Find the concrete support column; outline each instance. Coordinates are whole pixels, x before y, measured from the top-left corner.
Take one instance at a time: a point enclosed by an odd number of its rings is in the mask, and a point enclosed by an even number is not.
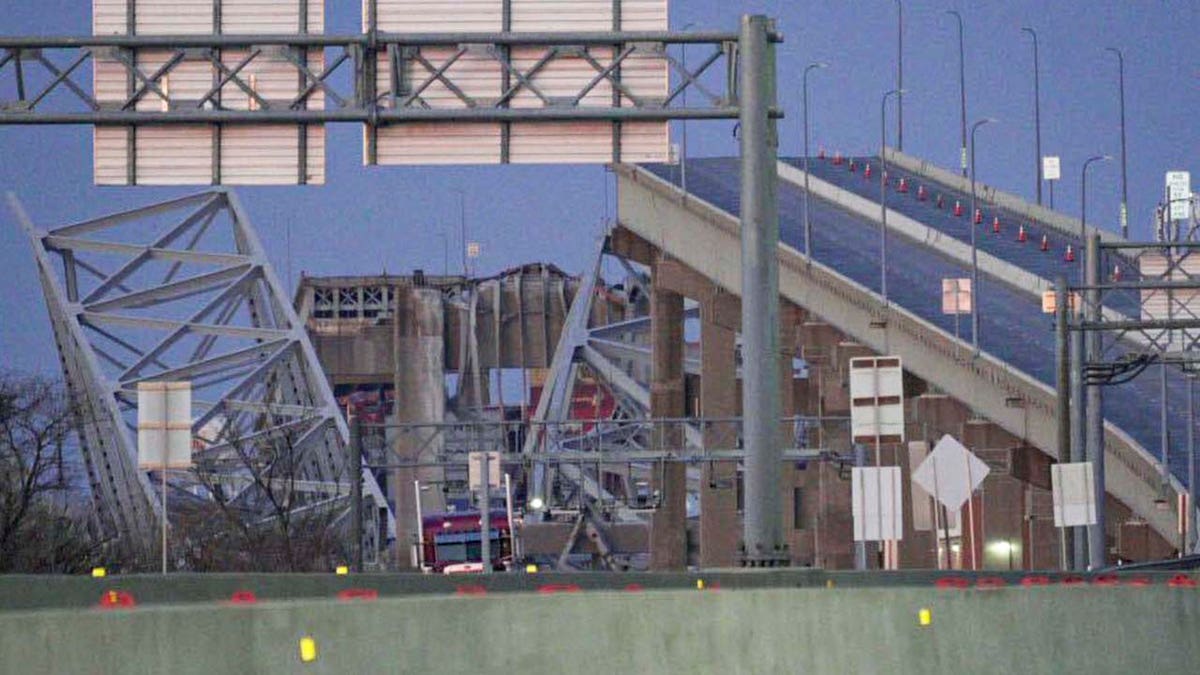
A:
[[[393,353],[395,392],[394,420],[400,423],[437,424],[445,420],[444,316],[441,294],[435,290],[398,287],[393,329]],[[431,486],[422,496],[422,511],[427,514],[444,511],[445,505],[440,483],[444,478],[444,472],[436,467],[418,468],[401,468],[394,471],[389,490],[394,501],[397,531],[394,561],[401,568],[410,567],[412,546],[417,537],[415,479]],[[440,454],[444,440],[439,434],[428,445],[424,442],[432,429],[395,430],[392,440],[398,460],[431,460]]]
[[[735,337],[740,315],[740,305],[734,297],[715,291],[701,302],[701,376],[700,415],[707,419],[735,417],[737,412],[737,389],[735,362]],[[711,462],[703,465],[700,493],[700,567],[731,567],[736,564],[738,543],[741,535],[740,521],[737,512],[737,462]],[[738,431],[737,422],[709,422],[703,427],[705,449],[733,449],[737,447]]]
[[[683,360],[683,295],[663,287],[658,269],[663,260],[659,256],[652,266],[651,312],[652,368],[650,396],[652,418],[682,418],[685,413],[685,394]],[[682,570],[687,563],[686,526],[686,466],[681,462],[662,463],[655,468],[654,483],[661,497],[653,518],[650,544],[651,570]],[[682,449],[684,441],[682,425],[670,424],[655,428],[653,446],[669,449]]]

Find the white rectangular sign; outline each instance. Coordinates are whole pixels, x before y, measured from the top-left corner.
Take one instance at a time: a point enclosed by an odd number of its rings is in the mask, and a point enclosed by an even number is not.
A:
[[[852,507],[855,541],[894,541],[902,539],[903,532],[901,475],[899,467],[879,467],[859,468],[852,468]]]
[[[468,456],[468,477],[469,489],[477,490],[482,488],[483,458],[487,456],[489,483],[490,488],[498,488],[501,484],[501,457],[499,452],[490,451],[488,452],[471,452]]]
[[[935,446],[933,451],[917,468],[912,475],[912,480],[932,495],[949,510],[955,511],[961,508],[990,472],[990,468],[958,441],[948,434],[943,436]]]
[[[950,278],[942,280],[942,314],[969,314],[972,310],[972,297],[971,278]]]
[[[1056,464],[1051,466],[1053,509],[1055,524],[1058,527],[1084,526],[1095,524],[1097,520],[1093,473],[1093,466],[1091,462]]]
[[[187,468],[192,465],[192,423],[191,382],[139,382],[138,387],[138,420],[137,424],[138,452],[138,466],[142,469]]]
[[[903,394],[903,372],[901,360],[899,356],[853,358],[850,362],[850,387],[852,434],[855,442],[881,442],[894,443],[903,442],[905,438]]]
[[[1043,178],[1050,181],[1061,179],[1061,164],[1060,157],[1056,156],[1045,156],[1042,158]]]
[[[1169,216],[1171,220],[1185,220],[1191,217],[1190,199],[1192,194],[1190,176],[1190,171],[1172,171],[1166,173],[1166,190],[1169,203]]]

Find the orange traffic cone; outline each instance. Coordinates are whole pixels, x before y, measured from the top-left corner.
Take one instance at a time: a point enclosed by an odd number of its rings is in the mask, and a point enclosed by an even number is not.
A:
[[[1111,279],[1115,282],[1121,281],[1122,274],[1119,265],[1114,265],[1114,271]]]
[[[1069,243],[1064,258],[1065,262],[1071,263],[1075,261],[1075,255],[1072,247]]]
[[[993,232],[997,234],[1001,233],[1001,228],[1000,221],[998,216],[994,216],[992,226]]]
[[[977,208],[974,213],[973,220],[974,224],[982,224],[983,218],[981,210]]]
[[[917,192],[917,197],[919,201],[927,201],[927,192],[924,186],[920,185]]]
[[[844,159],[840,151],[835,153],[833,160],[834,165],[840,165],[844,163]]]
[[[853,158],[850,158],[848,164],[848,168],[850,172],[855,172],[856,170],[856,164]]]
[[[901,193],[907,193],[909,189],[908,188],[908,184],[905,178],[901,177],[898,187],[898,191]]]
[[[863,175],[864,179],[869,179],[872,172],[870,163],[867,163],[864,168]]]
[[[1028,236],[1024,225],[1019,226],[1018,238],[1018,242],[1023,243],[1027,241]]]
[[[824,148],[820,147],[818,151],[818,159],[821,160],[825,160],[826,158],[826,153]]]
[[[1043,234],[1041,241],[1040,248],[1041,251],[1045,252],[1049,250],[1049,244],[1047,235]]]
[[[959,217],[963,216],[964,210],[960,201],[956,200],[955,205],[953,211],[954,216]]]
[[[944,197],[939,193],[936,200],[936,208],[940,209],[944,208]]]

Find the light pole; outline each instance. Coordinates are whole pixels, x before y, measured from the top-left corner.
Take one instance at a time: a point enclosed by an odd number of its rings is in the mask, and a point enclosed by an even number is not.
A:
[[[897,12],[897,36],[898,40],[897,55],[897,89],[903,92],[903,5],[902,0],[896,0]],[[898,96],[897,108],[898,106],[898,119],[897,124],[898,134],[897,149],[903,152],[903,93]]]
[[[959,12],[949,9],[946,13],[954,16],[957,20],[959,51],[960,111],[961,141],[960,164],[963,177],[967,177],[967,139],[966,116],[965,71],[965,63],[963,20]]]
[[[894,89],[885,93],[881,100],[881,109],[880,186],[881,219],[880,236],[881,274],[881,293],[885,307],[888,303],[887,278],[887,217],[886,194],[887,190],[886,149],[886,104],[889,97],[894,95],[899,96],[904,92],[900,89]]]
[[[462,266],[462,272],[464,277],[469,276],[468,271],[467,239],[465,210],[465,194],[463,190],[455,190],[458,194],[459,198],[460,224],[460,242]]]
[[[803,214],[805,248],[805,253],[811,261],[812,254],[811,239],[811,227],[809,211],[810,194],[809,189],[809,128],[808,105],[808,76],[811,70],[827,68],[829,63],[817,62],[807,66],[803,72],[802,79],[803,136],[804,197]]]
[[[680,168],[681,188],[685,193],[687,190],[687,152],[688,146],[687,121],[686,119],[681,122],[681,147]],[[683,69],[686,73],[685,77],[690,77],[690,73],[687,73],[687,44],[686,42],[681,45],[682,55],[681,59]],[[687,94],[690,83],[685,83],[682,93],[682,106],[687,109]],[[693,22],[689,22],[681,30],[685,32],[696,24]]]
[[[984,118],[974,123],[971,129],[970,150],[971,213],[973,217],[969,220],[971,231],[972,275],[971,304],[972,345],[975,355],[979,355],[979,302],[980,294],[977,258],[977,227],[974,223],[974,215],[977,209],[975,154],[976,143],[975,138],[976,132],[981,126],[998,121],[993,118]]]
[[[1120,210],[1120,223],[1123,238],[1128,238],[1127,203],[1126,139],[1125,106],[1123,53],[1119,48],[1109,47],[1105,50],[1114,53],[1118,57],[1119,74],[1120,120],[1121,143],[1122,195]]]
[[[1035,119],[1035,160],[1036,182],[1036,197],[1038,206],[1042,206],[1042,185],[1043,181],[1041,141],[1040,108],[1040,86],[1038,40],[1037,33],[1031,27],[1024,27],[1020,30],[1031,35],[1033,42],[1034,105]]]
[[[1086,197],[1087,173],[1089,166],[1095,162],[1108,161],[1113,158],[1109,155],[1097,155],[1089,158],[1083,163],[1081,174],[1081,213],[1080,246],[1086,245],[1087,237],[1086,215],[1087,201]],[[1086,265],[1080,265],[1079,274],[1079,279],[1081,286],[1086,281],[1084,276]]]

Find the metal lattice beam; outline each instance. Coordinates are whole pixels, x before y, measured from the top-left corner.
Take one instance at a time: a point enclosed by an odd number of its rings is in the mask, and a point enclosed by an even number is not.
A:
[[[215,482],[231,489],[236,500],[251,486],[243,467],[221,463],[222,458],[287,442],[290,463],[300,466],[294,483],[303,487],[296,508],[346,496],[350,480],[345,459],[348,431],[307,334],[288,300],[246,215],[233,193],[218,190],[47,231],[34,226],[12,194],[8,197],[31,243],[68,386],[80,405],[83,454],[100,520],[134,555],[153,550],[158,498],[146,472],[136,469],[136,385],[147,380],[187,379],[195,391],[193,434],[200,449],[197,456],[216,470]],[[174,489],[205,486],[196,475],[172,477]],[[364,474],[370,494],[380,493],[371,473]]]

